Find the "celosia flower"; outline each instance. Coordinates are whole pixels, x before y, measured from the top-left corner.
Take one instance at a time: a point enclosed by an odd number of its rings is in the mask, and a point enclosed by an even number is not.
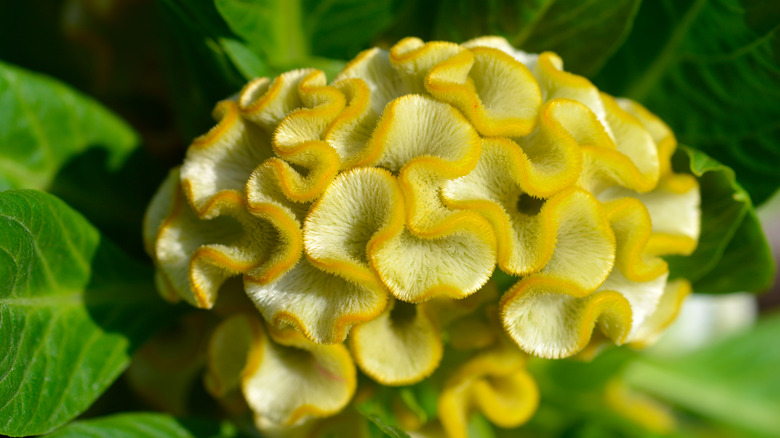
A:
[[[685,280],[667,281],[668,267],[659,255],[691,253],[699,235],[699,191],[694,177],[674,173],[669,162],[677,144],[672,133],[659,119],[634,102],[600,93],[587,79],[563,71],[561,59],[551,52],[534,55],[517,51],[501,38],[487,37],[459,44],[404,39],[388,51],[373,49],[361,53],[328,85],[323,72],[308,68],[250,82],[236,98],[216,105],[217,126],[191,144],[181,168],[173,171],[149,206],[145,231],[148,250],[156,262],[159,289],[164,297],[208,309],[215,304],[221,286],[229,277],[242,276],[244,290],[259,311],[228,317],[215,331],[209,353],[208,389],[218,397],[240,388],[260,427],[277,429],[336,414],[348,404],[356,388],[355,366],[383,386],[417,383],[438,369],[446,344],[469,353],[441,390],[438,420],[450,436],[460,436],[469,412],[480,409],[497,425],[516,426],[530,417],[537,402],[536,388],[524,370],[524,353],[549,358],[571,357],[588,347],[595,324],[615,344],[647,345],[671,321],[688,290]],[[501,297],[483,289],[496,267],[520,280]],[[490,384],[501,381],[504,388],[495,392]]]

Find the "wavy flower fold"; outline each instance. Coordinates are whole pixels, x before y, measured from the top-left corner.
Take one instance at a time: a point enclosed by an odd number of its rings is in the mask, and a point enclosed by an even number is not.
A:
[[[218,125],[192,143],[181,167],[172,171],[150,204],[145,223],[145,242],[157,268],[157,285],[164,298],[212,309],[234,276],[258,311],[233,312],[215,329],[209,349],[207,387],[217,398],[239,390],[264,430],[304,425],[342,411],[356,391],[356,368],[383,385],[409,385],[436,372],[446,347],[471,352],[443,386],[439,402],[440,426],[450,436],[462,436],[469,413],[479,409],[498,426],[519,425],[532,415],[539,395],[524,368],[526,354],[555,359],[591,352],[604,340],[639,346],[651,343],[675,315],[690,286],[683,280],[669,281],[664,255],[687,255],[695,248],[699,233],[699,189],[693,176],[674,173],[670,162],[677,142],[663,122],[635,102],[601,93],[587,79],[564,71],[561,59],[553,53],[529,54],[514,49],[503,38],[483,37],[461,45],[406,38],[387,51],[373,48],[359,55],[329,84],[323,72],[307,68],[249,82],[236,98],[218,103],[213,113]],[[518,281],[500,297],[489,279],[497,267]],[[601,335],[590,337],[596,325]]]

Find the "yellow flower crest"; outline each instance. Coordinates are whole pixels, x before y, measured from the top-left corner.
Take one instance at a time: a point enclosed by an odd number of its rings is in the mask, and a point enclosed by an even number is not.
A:
[[[699,188],[693,176],[673,173],[670,161],[677,143],[668,126],[637,103],[602,93],[585,78],[563,71],[563,62],[555,53],[529,54],[516,50],[500,37],[484,37],[461,44],[404,39],[388,51],[376,48],[362,52],[329,84],[322,70],[304,69],[251,81],[235,98],[218,103],[213,113],[218,124],[191,144],[181,167],[171,172],[148,208],[144,232],[147,249],[157,266],[157,285],[164,298],[212,309],[227,289],[240,289],[257,308],[227,313],[210,338],[206,387],[218,398],[239,390],[263,430],[288,427],[327,428],[310,420],[337,415],[357,391],[357,369],[384,386],[416,384],[436,371],[447,348],[470,352],[469,359],[452,368],[441,391],[437,424],[450,436],[462,436],[469,412],[482,410],[490,421],[506,427],[521,424],[531,416],[539,398],[535,385],[523,368],[528,354],[550,359],[589,354],[606,338],[617,344],[649,345],[673,319],[690,286],[683,280],[667,281],[668,267],[660,256],[691,254],[699,236]],[[496,268],[517,278],[517,283],[501,296],[489,281]]]

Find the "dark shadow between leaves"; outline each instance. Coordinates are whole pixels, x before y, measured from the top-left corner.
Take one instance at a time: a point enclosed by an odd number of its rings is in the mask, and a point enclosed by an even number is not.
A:
[[[155,158],[143,149],[138,147],[117,169],[111,169],[108,162],[108,153],[103,147],[95,146],[76,156],[64,165],[52,181],[48,191],[57,196],[81,213],[107,237],[134,258],[145,260],[142,238],[142,222],[147,205],[165,175],[165,171]]]

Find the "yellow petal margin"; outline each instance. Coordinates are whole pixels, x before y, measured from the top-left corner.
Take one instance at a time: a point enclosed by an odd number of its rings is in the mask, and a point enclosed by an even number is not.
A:
[[[356,387],[356,370],[347,350],[343,345],[322,346],[311,342],[296,333],[265,328],[262,322],[252,315],[239,314],[223,321],[217,328],[208,349],[208,373],[206,381],[208,390],[218,396],[239,385],[260,427],[270,424],[290,426],[310,417],[325,417],[339,412],[351,399]]]
[[[691,286],[684,278],[671,281],[664,255],[689,255],[696,247],[700,231],[700,193],[695,177],[673,171],[671,161],[678,142],[662,120],[635,102],[600,92],[588,79],[565,71],[563,59],[553,53],[529,54],[516,49],[503,38],[487,36],[460,44],[405,38],[387,50],[376,47],[359,53],[330,83],[322,71],[308,68],[250,81],[235,97],[218,103],[214,110],[215,126],[190,144],[181,167],[172,170],[150,203],[144,222],[144,244],[156,267],[156,284],[163,298],[212,309],[222,321],[213,334],[208,359],[207,389],[226,406],[247,406],[256,414],[258,428],[274,436],[307,436],[328,422],[316,419],[341,412],[355,391],[357,367],[370,379],[384,386],[410,385],[449,369],[438,365],[452,350],[465,364],[449,379],[439,404],[440,422],[407,421],[420,432],[442,429],[450,436],[463,436],[471,412],[478,410],[498,426],[513,427],[529,419],[539,395],[524,369],[525,353],[547,358],[593,355],[604,342],[642,347],[651,344],[676,315]],[[497,268],[516,279],[502,296],[490,280]],[[238,305],[216,305],[235,290],[249,297]]]
[[[357,363],[361,370],[378,382],[387,385],[406,385],[416,383],[431,374],[438,365],[443,353],[443,343],[440,331],[422,306],[395,301],[391,304],[386,312],[376,319],[356,327],[350,336],[350,346]]]
[[[438,399],[438,414],[447,435],[452,438],[467,437],[469,416],[475,411],[480,411],[493,423],[500,427],[511,428],[522,425],[534,414],[539,401],[539,393],[535,382],[525,370],[525,358],[518,350],[494,349],[482,353],[457,369],[447,381]]]

